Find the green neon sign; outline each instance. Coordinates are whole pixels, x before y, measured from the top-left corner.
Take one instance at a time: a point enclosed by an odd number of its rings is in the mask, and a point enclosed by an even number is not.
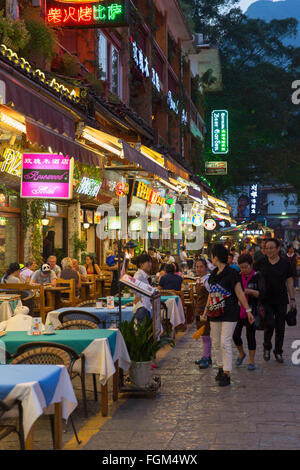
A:
[[[212,152],[215,154],[227,154],[229,151],[229,135],[228,114],[228,110],[213,110],[212,113],[212,125],[211,123],[212,128],[211,133],[212,131]]]

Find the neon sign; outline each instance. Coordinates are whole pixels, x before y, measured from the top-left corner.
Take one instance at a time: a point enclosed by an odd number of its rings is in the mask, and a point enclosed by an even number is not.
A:
[[[22,153],[16,150],[10,148],[6,148],[3,154],[4,160],[2,163],[1,168],[1,172],[5,172],[12,175],[16,176],[21,177],[22,165]]]
[[[109,27],[114,26],[116,27],[128,25],[128,19],[129,13],[128,0],[120,0],[116,2],[102,1],[104,2],[89,2],[88,0],[85,2],[79,2],[73,1],[62,6],[59,1],[53,0],[47,1],[46,16],[48,24],[54,27],[81,28],[84,27]]]
[[[227,154],[229,151],[228,135],[229,131],[228,116],[228,110],[216,110],[212,112],[212,152],[215,154]]]

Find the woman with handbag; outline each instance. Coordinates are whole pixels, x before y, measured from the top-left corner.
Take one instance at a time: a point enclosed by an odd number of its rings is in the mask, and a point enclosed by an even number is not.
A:
[[[212,273],[209,279],[209,295],[204,315],[205,314],[210,322],[213,350],[216,356],[216,361],[219,371],[215,380],[219,382],[219,386],[225,386],[230,385],[230,373],[232,369],[232,336],[237,322],[239,318],[239,303],[244,307],[250,323],[254,323],[254,318],[242,288],[238,273],[227,265],[228,255],[228,250],[221,244],[213,245],[212,252],[212,261],[216,268]]]
[[[241,276],[242,286],[253,315],[255,319],[258,319],[259,313],[259,299],[263,298],[265,289],[264,288],[264,281],[260,273],[256,273],[253,268],[253,260],[250,254],[249,254],[239,256],[238,262],[241,272]],[[233,340],[238,350],[239,354],[235,365],[240,366],[243,362],[246,356],[243,346],[242,338],[241,337],[243,328],[245,325],[249,354],[249,359],[248,370],[251,371],[255,370],[255,363],[256,341],[255,337],[256,329],[256,323],[250,323],[245,309],[242,305],[240,308],[240,317],[235,328],[233,336]]]

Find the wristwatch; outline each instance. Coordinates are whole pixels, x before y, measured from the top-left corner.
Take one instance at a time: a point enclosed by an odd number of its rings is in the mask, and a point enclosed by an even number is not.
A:
[[[252,310],[250,308],[246,310],[247,313],[250,312],[252,313]]]

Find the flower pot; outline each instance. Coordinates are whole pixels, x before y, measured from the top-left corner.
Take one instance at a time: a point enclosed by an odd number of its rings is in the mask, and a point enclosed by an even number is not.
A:
[[[145,388],[149,386],[150,385],[151,377],[152,376],[150,366],[151,368],[151,361],[147,361],[149,362],[136,362],[132,363],[130,371],[131,378],[134,385],[140,388]]]

